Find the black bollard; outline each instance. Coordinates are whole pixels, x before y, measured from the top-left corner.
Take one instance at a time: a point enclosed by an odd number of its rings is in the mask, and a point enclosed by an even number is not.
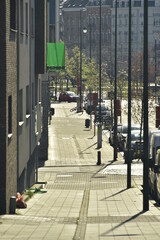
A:
[[[97,165],[101,165],[101,151],[96,152],[98,153],[97,158]]]
[[[15,214],[16,204],[16,197],[15,196],[11,196],[10,199],[9,213],[11,214]]]

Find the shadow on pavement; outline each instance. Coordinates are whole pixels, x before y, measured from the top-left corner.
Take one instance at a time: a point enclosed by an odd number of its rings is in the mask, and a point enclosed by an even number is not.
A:
[[[104,201],[119,194],[127,190],[127,188],[124,189],[118,192],[107,197],[99,201]]]
[[[82,153],[89,149],[95,145],[97,144],[97,142],[93,144],[82,151],[79,153]]]
[[[126,220],[117,225],[104,233],[99,236],[102,237],[106,237],[106,235],[107,235],[120,227],[125,224],[135,219],[140,216],[140,215],[144,213],[144,211],[142,211],[140,212]],[[128,234],[126,235],[129,236],[130,236],[130,234]],[[131,234],[131,235],[137,235],[135,234]]]

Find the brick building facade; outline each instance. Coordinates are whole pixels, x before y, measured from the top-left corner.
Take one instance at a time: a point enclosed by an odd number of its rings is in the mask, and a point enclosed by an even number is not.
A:
[[[15,1],[10,2],[9,0],[1,0],[0,5],[0,54],[1,58],[0,67],[0,110],[1,114],[0,119],[0,135],[1,139],[0,148],[0,190],[0,214],[9,212],[9,205],[11,196],[16,194],[17,190],[17,33],[16,28],[17,30],[16,12],[17,6]]]
[[[41,87],[41,75],[46,75],[46,52],[47,20],[48,7],[49,5],[47,0],[2,0],[0,3],[0,54],[1,58],[0,65],[0,109],[1,113],[0,118],[0,156],[0,214],[10,213],[10,200],[11,196],[16,196],[17,192],[22,192],[27,188],[33,185],[37,179],[35,174],[38,163],[38,159],[41,140],[41,134],[44,124],[47,129],[49,121],[42,123],[42,110],[45,108],[46,119],[48,120],[48,115],[49,105],[46,110],[45,100],[42,102],[42,96],[48,100],[49,93],[45,89]],[[41,147],[47,152],[49,145]],[[44,158],[47,159],[47,153]]]
[[[75,45],[80,46],[80,34],[83,28],[87,28],[87,33],[83,34],[82,41],[82,51],[85,52],[88,57],[94,58],[97,62],[99,61],[100,29],[100,11],[99,2],[93,1],[88,1],[84,0],[79,3],[75,4],[75,1],[70,0],[65,3],[62,10],[62,21],[63,25],[62,29],[62,40],[64,41],[69,54]],[[102,1],[101,12],[101,34],[102,60],[106,62],[110,62],[111,47],[111,9],[109,5],[110,1]]]

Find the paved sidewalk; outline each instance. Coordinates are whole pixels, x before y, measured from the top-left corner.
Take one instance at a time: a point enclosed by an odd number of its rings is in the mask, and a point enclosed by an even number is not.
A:
[[[97,136],[94,136],[94,129],[85,128],[85,119],[89,117],[84,112],[83,114],[69,111],[75,104],[64,103],[52,105],[55,107],[55,114],[49,127],[49,153],[48,160],[41,164],[39,171],[39,182],[47,182],[45,186],[46,192],[35,194],[27,203],[27,209],[17,210],[16,215],[6,215],[0,216],[0,239],[39,239],[64,240],[93,239],[97,240],[112,239],[160,239],[160,208],[156,206],[154,201],[150,199],[150,207],[148,212],[142,212],[143,206],[142,183],[142,163],[136,161],[132,165],[132,188],[127,190],[126,185],[127,178],[126,174],[127,170],[122,156],[118,153],[118,161],[113,162],[113,150],[108,143],[107,135],[103,133],[103,146],[101,150],[101,165],[97,167]]]

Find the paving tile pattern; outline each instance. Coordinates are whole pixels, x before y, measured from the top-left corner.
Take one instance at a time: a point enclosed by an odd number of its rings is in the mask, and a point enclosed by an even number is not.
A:
[[[0,239],[47,240],[91,240],[120,239],[124,240],[133,239],[151,239],[156,240],[160,239],[160,207],[155,205],[154,200],[150,200],[149,207],[149,211],[143,213],[143,195],[142,188],[143,178],[139,171],[140,162],[136,162],[134,173],[138,172],[132,176],[132,188],[127,189],[127,174],[122,155],[118,153],[118,161],[113,162],[113,149],[109,146],[107,136],[103,133],[103,146],[101,150],[101,156],[102,164],[97,167],[97,139],[94,135],[94,129],[86,129],[84,123],[88,115],[69,111],[75,104],[62,103],[60,104],[55,104],[55,114],[49,127],[49,158],[44,162],[39,162],[38,177],[38,181],[45,183],[46,192],[34,195],[27,203],[27,209],[17,209],[15,215],[6,215],[0,216]]]

